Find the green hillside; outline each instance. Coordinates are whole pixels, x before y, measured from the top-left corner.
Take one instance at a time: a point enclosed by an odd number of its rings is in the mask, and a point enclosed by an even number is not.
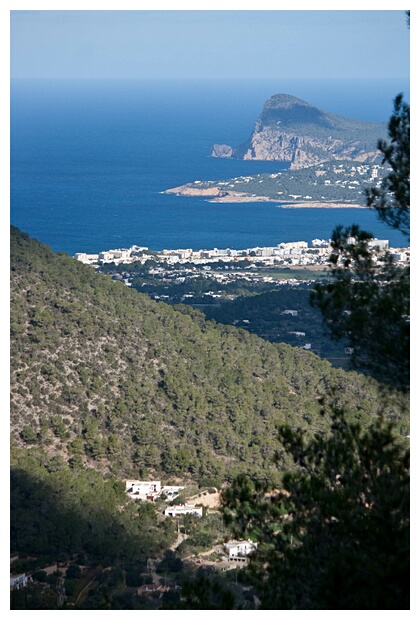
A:
[[[42,446],[50,455],[60,455],[75,468],[90,467],[122,477],[151,473],[170,476],[188,476],[200,482],[231,480],[239,471],[257,475],[278,475],[272,459],[279,424],[284,423],[306,428],[309,433],[329,425],[320,415],[318,402],[328,388],[337,387],[342,402],[348,404],[349,415],[367,425],[382,407],[376,382],[366,377],[338,370],[311,353],[282,344],[271,344],[243,330],[206,321],[204,315],[185,306],[171,307],[163,303],[157,303],[65,255],[56,253],[12,227],[11,240],[11,430],[16,446]],[[400,395],[387,400],[386,414],[397,421],[403,434],[407,433],[407,416],[401,412]]]
[[[180,480],[190,490],[232,482],[238,474],[279,486],[284,473],[297,469],[294,459],[278,440],[278,426],[287,423],[310,437],[318,430],[327,437],[332,423],[321,411],[322,398],[334,398],[337,406],[345,408],[347,420],[358,421],[365,429],[380,412],[396,423],[396,433],[408,435],[408,398],[396,392],[384,396],[378,384],[368,377],[336,369],[313,354],[284,344],[272,344],[237,327],[216,324],[188,306],[158,303],[64,254],[55,254],[48,248],[12,226],[11,233],[11,551],[20,554],[11,571],[33,573],[35,581],[30,587],[12,592],[11,609],[62,609],[64,588],[66,609],[149,609],[159,604],[135,596],[136,587],[149,580],[148,559],[174,556],[168,549],[177,539],[176,524],[162,513],[166,505],[134,501],[125,494],[124,479],[133,477],[159,479],[169,484]],[[218,520],[205,519],[188,544],[195,545],[214,539]],[[57,562],[67,563],[63,583],[57,572],[49,575],[42,569]],[[186,571],[180,573],[187,582],[194,576]],[[179,570],[179,557],[173,561]]]

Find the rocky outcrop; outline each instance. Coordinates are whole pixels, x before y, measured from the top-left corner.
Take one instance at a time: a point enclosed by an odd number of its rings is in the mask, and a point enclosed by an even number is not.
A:
[[[212,154],[210,154],[214,157],[223,158],[229,158],[233,156],[233,148],[230,146],[223,144],[215,144],[213,147]]]
[[[221,190],[216,186],[205,188],[199,187],[195,187],[191,184],[187,184],[178,187],[167,189],[164,193],[170,194],[174,194],[182,196],[191,196],[218,197],[222,197],[227,195],[226,191]]]
[[[332,160],[350,160],[360,162],[381,163],[381,155],[377,148],[378,138],[386,136],[386,124],[354,120],[324,112],[304,101],[289,95],[275,95],[267,101],[250,138],[245,143],[234,148],[227,145],[214,145],[212,155],[216,157],[230,157],[251,160],[269,160],[290,163],[290,169],[295,170],[315,165]]]
[[[200,197],[209,198],[208,202],[227,202],[231,203],[254,202],[274,202],[278,203],[278,199],[274,199],[264,195],[259,195],[229,190],[222,190],[217,185],[210,188],[206,187],[198,187],[191,184],[185,184],[185,185],[165,190],[165,194],[176,194],[177,196],[194,197]]]

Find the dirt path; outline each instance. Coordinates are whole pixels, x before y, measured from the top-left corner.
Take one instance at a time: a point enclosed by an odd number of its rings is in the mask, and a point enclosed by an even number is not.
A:
[[[220,493],[218,492],[213,493],[203,492],[192,497],[188,499],[189,502],[197,504],[201,504],[204,506],[211,508],[220,508]]]
[[[179,533],[177,539],[169,548],[169,549],[174,550],[179,546],[179,544],[188,538],[188,535],[186,534]]]

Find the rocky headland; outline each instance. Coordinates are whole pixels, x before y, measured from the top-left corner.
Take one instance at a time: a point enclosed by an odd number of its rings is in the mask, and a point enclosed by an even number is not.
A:
[[[223,144],[214,144],[212,152],[213,157],[277,161],[290,164],[290,170],[297,170],[332,160],[349,160],[357,162],[380,163],[381,155],[377,148],[377,139],[386,136],[386,124],[355,120],[325,112],[302,100],[288,94],[278,94],[273,96],[266,102],[252,134],[246,142],[236,147]]]
[[[381,153],[377,148],[378,140],[386,136],[386,123],[376,123],[354,120],[325,112],[306,102],[290,95],[280,94],[271,97],[266,103],[249,140],[237,147],[221,144],[214,144],[212,157],[278,161],[282,163],[279,173],[244,176],[226,180],[196,181],[166,190],[165,193],[189,197],[203,197],[212,202],[276,202],[285,208],[308,207],[352,208],[365,206],[365,189],[380,183],[384,170]]]

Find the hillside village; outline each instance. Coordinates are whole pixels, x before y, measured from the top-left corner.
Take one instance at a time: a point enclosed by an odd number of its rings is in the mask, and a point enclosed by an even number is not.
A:
[[[209,544],[192,547],[194,552],[187,555],[181,553],[182,560],[172,561],[171,569],[166,568],[163,574],[160,567],[170,555],[148,561],[147,576],[142,584],[135,589],[135,596],[139,603],[153,609],[163,597],[169,598],[172,592],[179,596],[178,574],[181,566],[190,574],[204,569],[219,573],[242,568],[249,564],[249,555],[258,548],[258,544],[251,540],[236,540],[225,536],[222,529],[221,534]],[[189,500],[200,503],[173,504],[181,492],[186,490],[186,486],[172,485],[162,485],[161,480],[125,480],[125,493],[134,501],[154,505],[153,510],[161,514],[162,519],[169,517],[177,521],[178,537],[172,549],[188,543],[189,539],[194,540],[194,522],[198,519],[205,521],[219,514],[220,494],[216,489],[203,490]],[[48,566],[44,564],[36,565],[36,558],[31,558],[34,568],[19,573],[14,570],[15,565],[22,566],[23,558],[16,554],[10,557],[10,591],[24,591],[35,583],[44,585],[44,597],[52,587],[58,593],[61,605],[66,604],[70,606],[80,605],[90,591],[99,585],[98,576],[102,570],[112,570],[106,567],[101,569],[82,564],[77,558],[54,562]],[[171,504],[162,511],[162,502]],[[193,519],[193,523],[184,519]],[[70,589],[70,582],[75,584]]]

